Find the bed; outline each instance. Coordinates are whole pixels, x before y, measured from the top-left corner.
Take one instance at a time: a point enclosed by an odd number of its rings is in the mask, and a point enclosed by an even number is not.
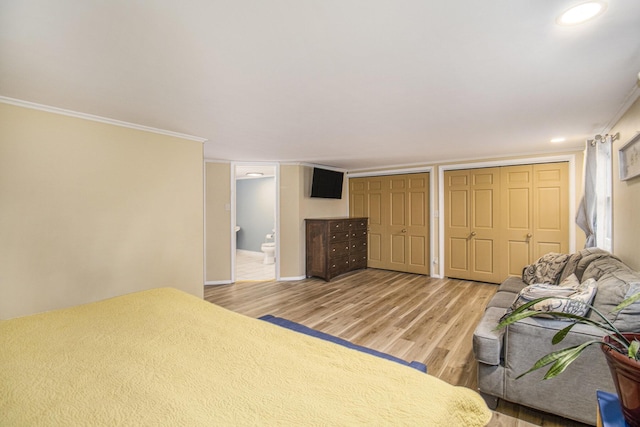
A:
[[[172,288],[158,288],[69,308],[0,322],[0,425],[22,426],[127,425],[177,426],[244,425],[360,425],[485,426],[492,415],[481,397],[472,390],[453,386],[418,370],[238,314]]]

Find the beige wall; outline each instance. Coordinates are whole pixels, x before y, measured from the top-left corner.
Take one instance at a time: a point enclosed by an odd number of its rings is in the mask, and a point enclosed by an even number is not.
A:
[[[229,283],[231,279],[231,236],[230,232],[231,222],[231,168],[230,163],[205,162],[206,190],[205,202],[206,208],[206,282],[210,284]]]
[[[626,112],[610,132],[610,134],[620,133],[620,138],[613,143],[613,253],[619,257],[627,264],[635,270],[640,270],[640,259],[638,247],[640,240],[640,177],[636,177],[626,181],[620,181],[619,175],[618,150],[628,141],[633,138],[640,129],[640,97],[635,102]]]
[[[7,318],[84,303],[131,292],[162,286],[172,286],[198,296],[203,294],[203,178],[202,143],[0,103],[0,245],[0,318]]]
[[[304,277],[306,273],[305,256],[305,218],[314,218],[348,216],[348,181],[345,176],[343,184],[343,199],[332,199],[310,198],[310,192],[313,168],[305,165],[280,165],[280,234],[281,242],[280,247],[281,255],[280,274],[283,279]]]
[[[348,216],[347,189],[347,179],[343,185],[343,199],[319,199],[309,198],[313,167],[296,164],[281,164],[279,170],[279,206],[280,278],[284,280],[299,279],[305,277],[306,272],[305,257],[305,218]],[[231,279],[231,261],[229,233],[231,222],[230,212],[226,210],[225,204],[230,204],[230,162],[206,162],[206,210],[207,270],[206,277],[208,283],[215,284],[228,283]]]
[[[280,165],[280,210],[279,234],[280,242],[280,274],[281,278],[296,278],[304,275],[304,237],[301,238],[300,211],[301,200],[303,197],[303,167],[296,165]]]

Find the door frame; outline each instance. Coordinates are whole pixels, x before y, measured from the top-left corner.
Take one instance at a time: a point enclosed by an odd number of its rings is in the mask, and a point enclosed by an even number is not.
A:
[[[576,205],[575,198],[576,194],[575,163],[575,154],[565,154],[563,155],[554,155],[542,157],[537,157],[470,163],[460,163],[440,166],[438,169],[438,210],[431,215],[438,220],[438,227],[439,257],[431,261],[433,265],[437,265],[438,274],[432,274],[432,277],[444,278],[445,256],[444,221],[441,220],[445,208],[444,195],[444,172],[450,170],[469,169],[536,164],[543,163],[564,162],[568,162],[569,186],[568,192],[569,202],[569,216],[568,220],[569,240],[569,253],[575,252],[575,235],[576,231],[574,218],[576,214]]]
[[[236,222],[236,166],[265,166],[274,168],[275,190],[275,231],[274,235],[275,247],[275,280],[280,281],[280,187],[280,163],[272,162],[255,162],[233,161],[230,164],[230,176],[231,192],[230,215],[231,219],[230,223],[231,243],[231,279],[231,283],[236,283],[236,234],[235,230]]]
[[[434,256],[435,246],[434,241],[435,223],[434,219],[438,220],[435,208],[435,191],[434,166],[426,166],[424,167],[407,168],[387,170],[382,170],[367,172],[361,172],[347,173],[347,179],[354,178],[393,175],[399,175],[417,173],[429,173],[429,236],[430,234],[429,241],[429,269],[431,277],[439,277],[434,274],[434,266],[436,265]],[[347,200],[350,200],[350,195],[349,193],[350,185],[347,185]]]

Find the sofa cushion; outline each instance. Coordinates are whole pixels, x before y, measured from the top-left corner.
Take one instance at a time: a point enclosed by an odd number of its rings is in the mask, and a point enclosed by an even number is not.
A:
[[[598,292],[593,302],[594,308],[604,315],[617,328],[623,332],[640,332],[640,300],[618,312],[612,310],[626,298],[640,291],[640,273],[632,271],[628,269],[623,269],[605,273],[598,281]],[[601,320],[601,318],[593,309],[589,315],[592,320]]]
[[[553,284],[558,283],[558,280],[569,258],[569,254],[549,253],[539,258],[536,262],[526,267],[523,271],[522,279],[526,284],[543,283]]]
[[[501,328],[500,330],[496,330],[496,326],[501,318],[505,313],[506,309],[497,307],[489,307],[485,312],[480,322],[476,328],[473,337],[473,349],[476,360],[482,363],[490,365],[499,365],[502,357],[502,351],[503,337],[505,332],[505,328]]]
[[[498,291],[494,296],[487,305],[487,308],[494,307],[500,308],[505,310],[510,307],[516,298],[518,294],[514,292]]]
[[[499,286],[498,291],[511,292],[516,294],[522,290],[526,285],[520,277],[514,276],[510,276]]]
[[[590,309],[589,305],[593,299],[596,292],[596,281],[593,279],[589,279],[581,284],[577,280],[576,276],[572,274],[559,285],[543,284],[533,284],[526,287],[518,294],[518,296],[506,313],[509,313],[523,305],[538,298],[549,297],[549,299],[544,300],[533,305],[528,309],[541,312],[538,316],[543,317],[556,317],[547,313],[552,312],[568,313],[583,316],[587,315]]]

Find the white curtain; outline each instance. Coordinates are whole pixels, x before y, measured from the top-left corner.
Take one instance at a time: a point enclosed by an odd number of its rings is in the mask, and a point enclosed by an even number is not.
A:
[[[586,141],[585,158],[584,193],[576,217],[576,224],[586,233],[586,240],[585,247],[598,247],[608,251],[612,250],[612,205],[611,201],[612,173],[612,161],[611,157],[612,145],[611,136],[602,137],[598,136],[593,140]]]

